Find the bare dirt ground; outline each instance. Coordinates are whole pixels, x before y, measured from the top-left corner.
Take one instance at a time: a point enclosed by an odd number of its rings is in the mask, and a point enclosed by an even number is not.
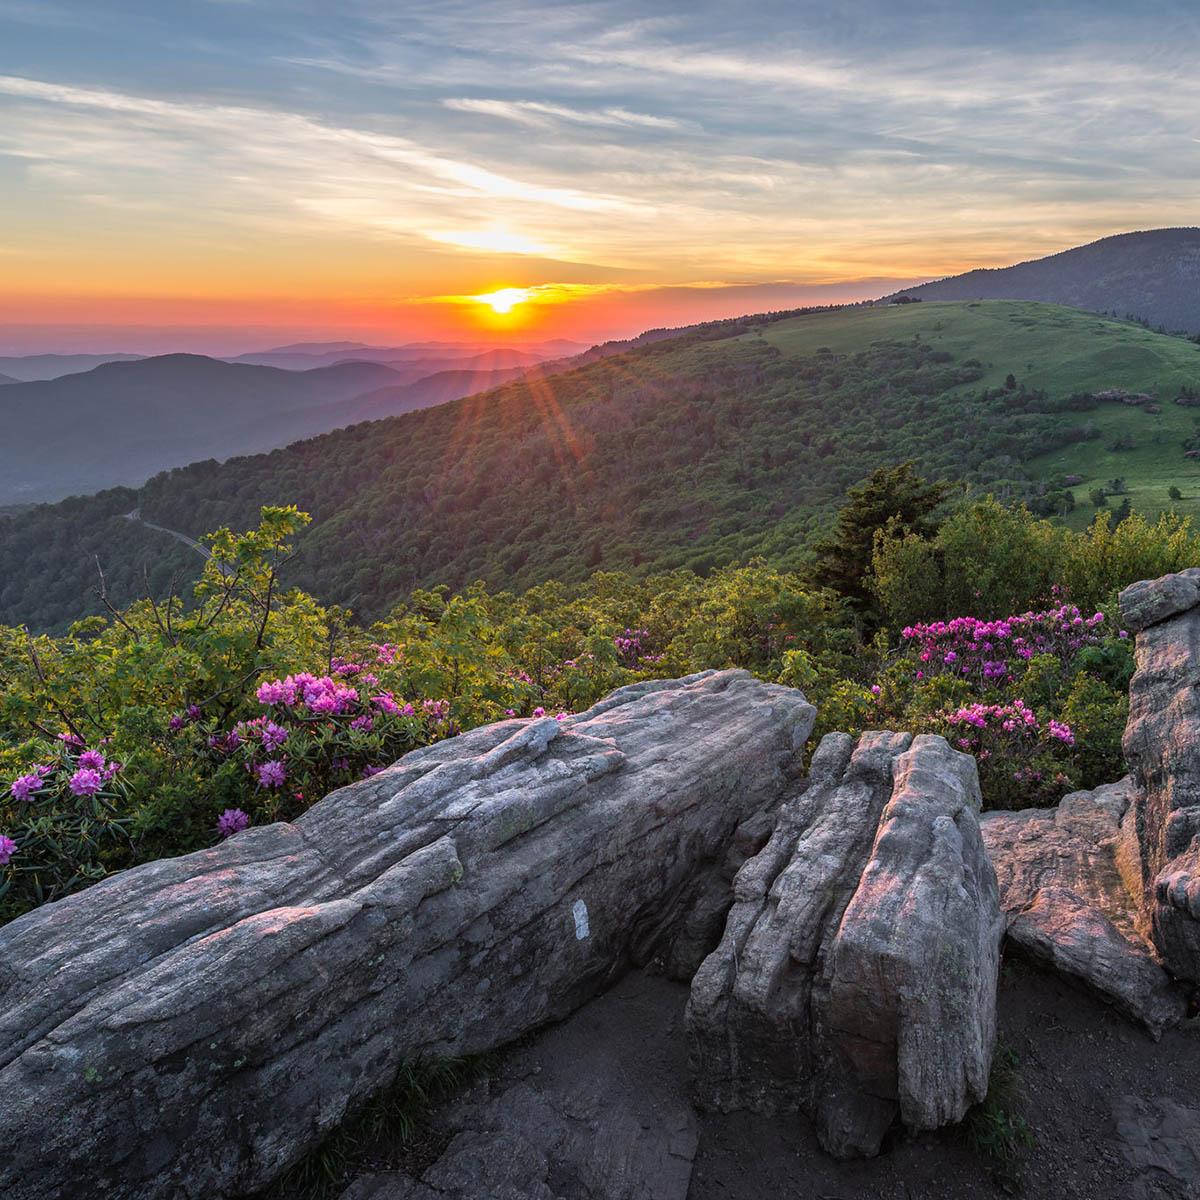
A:
[[[1000,1041],[1015,1057],[1015,1107],[1031,1128],[1034,1143],[1021,1156],[1009,1181],[973,1149],[959,1130],[895,1141],[879,1159],[837,1164],[822,1154],[805,1122],[765,1119],[746,1114],[703,1118],[688,1200],[757,1200],[768,1197],[810,1200],[952,1200],[1020,1195],[1035,1200],[1188,1200],[1200,1196],[1200,1038],[1194,1031],[1169,1031],[1158,1044],[1110,1009],[1054,977],[1017,962],[1007,962],[1000,984]],[[1157,1106],[1166,1100],[1183,1111],[1163,1127],[1136,1102]]]
[[[435,1113],[422,1135],[394,1154],[373,1155],[364,1172],[401,1170],[419,1176],[447,1146],[453,1131],[479,1127],[480,1113],[508,1113],[509,1128],[533,1137],[554,1167],[547,1181],[555,1195],[577,1200],[602,1195],[615,1179],[641,1181],[632,1193],[660,1200],[747,1200],[995,1200],[1014,1195],[1034,1200],[1197,1200],[1200,1196],[1200,1035],[1192,1028],[1169,1031],[1158,1044],[1106,1006],[1057,978],[1018,961],[1008,961],[1002,974],[999,998],[1000,1050],[1010,1064],[1005,1112],[1026,1122],[1032,1141],[1009,1167],[979,1150],[960,1127],[911,1138],[899,1131],[876,1159],[842,1163],[825,1156],[804,1118],[696,1113],[690,1104],[684,1014],[688,988],[652,974],[636,972],[565,1021],[509,1050],[485,1079]]]

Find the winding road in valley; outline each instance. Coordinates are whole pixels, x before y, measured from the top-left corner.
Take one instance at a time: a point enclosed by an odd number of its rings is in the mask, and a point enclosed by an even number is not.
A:
[[[211,557],[210,551],[201,543],[195,539],[183,533],[145,520],[141,515],[140,507],[132,510],[124,515],[126,519],[140,523],[149,528],[168,535],[191,548],[207,562]],[[221,570],[222,575],[226,574],[229,568],[222,565]]]

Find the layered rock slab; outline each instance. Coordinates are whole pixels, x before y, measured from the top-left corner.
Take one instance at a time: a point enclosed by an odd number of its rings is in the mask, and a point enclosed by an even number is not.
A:
[[[1139,853],[1131,805],[1136,791],[1131,778],[1098,789],[1069,794],[1055,808],[985,813],[981,821],[984,840],[996,870],[1009,941],[1029,956],[1082,984],[1157,1036],[1186,1014],[1186,997],[1164,969],[1154,947],[1145,934],[1141,913]]]
[[[1122,620],[1136,633],[1135,652],[1136,669],[1130,684],[1130,711],[1122,748],[1136,789],[1131,804],[1137,842],[1141,906],[1151,937],[1167,969],[1178,978],[1200,985],[1200,656],[1200,569],[1191,569],[1155,580],[1136,583],[1120,593]]]
[[[939,737],[868,731],[856,742],[847,734],[829,734],[817,748],[807,789],[784,804],[771,840],[739,870],[723,939],[693,979],[687,1017],[697,1101],[709,1109],[807,1113],[827,1151],[842,1157],[875,1154],[895,1119],[918,1131],[958,1120],[986,1094],[995,1034],[995,998],[1003,924],[995,876],[979,831],[980,794],[975,762]]]
[[[575,1009],[634,963],[668,949],[673,929],[662,913],[687,914],[695,884],[725,861],[736,827],[787,792],[815,713],[802,694],[731,671],[632,685],[573,718],[495,724],[409,754],[380,776],[332,794],[295,822],[248,831],[209,851],[139,867],[14,921],[0,932],[0,1188],[7,1200],[44,1200],[68,1194],[185,1198],[235,1196],[267,1183],[318,1141],[356,1105],[392,1082],[403,1060],[485,1051]]]

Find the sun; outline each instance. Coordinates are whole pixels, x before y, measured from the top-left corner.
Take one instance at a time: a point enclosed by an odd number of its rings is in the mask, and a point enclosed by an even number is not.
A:
[[[475,301],[488,306],[497,314],[503,315],[508,314],[517,306],[527,301],[531,295],[531,289],[511,287],[499,289],[490,293],[482,294],[471,297]]]

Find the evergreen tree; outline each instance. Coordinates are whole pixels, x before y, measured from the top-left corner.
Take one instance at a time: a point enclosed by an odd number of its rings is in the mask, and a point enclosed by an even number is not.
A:
[[[949,485],[944,482],[930,483],[917,474],[912,461],[895,466],[878,468],[866,480],[848,490],[847,502],[840,511],[830,534],[816,544],[815,583],[835,589],[847,598],[856,612],[872,622],[879,613],[868,582],[876,533],[886,528],[901,533],[912,532],[924,537],[933,536],[941,522],[933,515],[948,493]]]

